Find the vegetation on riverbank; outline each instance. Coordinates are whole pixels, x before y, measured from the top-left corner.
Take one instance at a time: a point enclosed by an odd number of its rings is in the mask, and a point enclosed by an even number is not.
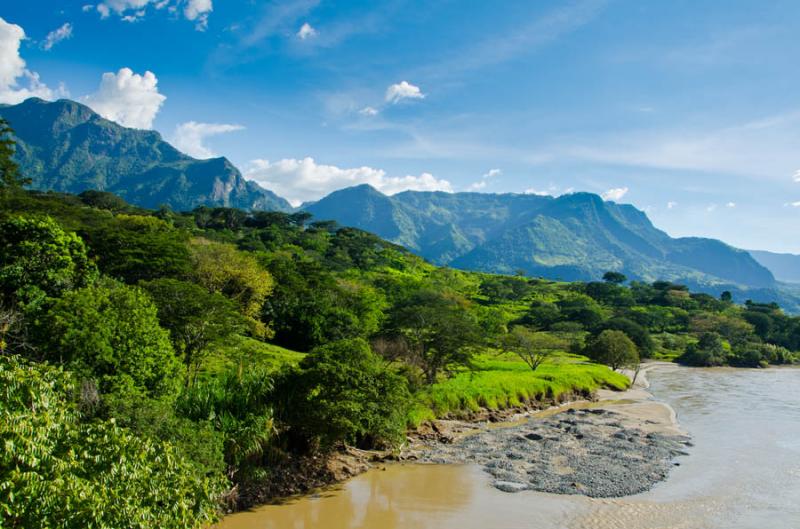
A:
[[[1,526],[108,527],[199,527],[269,482],[271,469],[286,459],[333,450],[345,443],[364,448],[397,446],[410,426],[435,418],[590,393],[600,387],[625,388],[628,380],[604,366],[589,362],[587,356],[618,366],[649,356],[672,355],[689,364],[757,365],[793,362],[800,347],[800,319],[787,316],[776,306],[750,303],[743,307],[666,282],[625,284],[625,278],[613,274],[591,283],[558,283],[541,279],[468,272],[432,266],[405,250],[368,233],[313,219],[306,213],[246,212],[228,208],[200,208],[184,213],[142,210],[106,193],[88,192],[79,196],[23,191],[13,164],[0,163],[0,375],[9,381],[0,393],[0,516]],[[59,485],[59,502],[41,501],[51,486]],[[112,504],[96,494],[111,489]]]

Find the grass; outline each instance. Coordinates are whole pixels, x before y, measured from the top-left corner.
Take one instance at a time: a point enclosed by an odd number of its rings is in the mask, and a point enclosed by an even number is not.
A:
[[[499,409],[517,406],[532,400],[556,399],[571,393],[589,393],[603,387],[622,390],[629,386],[628,378],[604,366],[587,363],[585,358],[571,355],[561,355],[541,366],[534,372],[526,364],[512,356],[487,355],[479,356],[474,371],[466,371],[437,383],[417,394],[416,401],[409,414],[408,421],[413,428],[425,421],[453,414],[476,411],[482,408]]]
[[[283,348],[279,346],[262,342],[248,337],[236,335],[232,337],[223,344],[219,344],[204,363],[204,374],[208,376],[214,376],[222,372],[232,369],[256,365],[276,370],[285,365],[297,365],[306,354]]]
[[[589,393],[601,388],[624,390],[629,386],[628,378],[604,366],[589,363],[585,357],[563,353],[556,356],[533,372],[527,365],[514,355],[500,355],[487,352],[476,357],[473,370],[465,370],[422,390],[415,395],[415,401],[409,412],[407,422],[413,428],[425,421],[449,415],[477,411],[483,408],[498,409],[519,406],[528,401],[555,399],[574,393]],[[242,336],[236,336],[217,348],[207,360],[204,367],[204,376],[214,376],[226,370],[255,365],[276,369],[288,364],[296,364],[306,355]]]

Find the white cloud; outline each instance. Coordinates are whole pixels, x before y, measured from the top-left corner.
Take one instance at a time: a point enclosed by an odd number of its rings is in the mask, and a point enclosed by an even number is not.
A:
[[[545,190],[534,188],[528,188],[523,191],[524,194],[530,194],[540,196],[548,196],[557,197],[569,194],[574,192],[576,190],[572,187],[569,187],[561,189],[560,187],[554,184],[550,184]]]
[[[207,137],[245,129],[242,125],[224,124],[202,123],[191,121],[180,124],[176,127],[172,140],[173,145],[178,149],[187,154],[196,158],[203,159],[211,158],[217,156],[209,147],[204,144]]]
[[[213,9],[212,0],[187,0],[187,1],[184,7],[184,15],[188,20],[196,22],[196,30],[203,31],[208,27],[208,17]]]
[[[399,83],[390,85],[386,91],[385,100],[390,103],[395,104],[405,99],[422,99],[426,96],[421,91],[419,87],[411,84],[406,81],[402,81]]]
[[[105,0],[94,7],[103,19],[107,18],[113,13],[119,16],[121,20],[128,22],[135,22],[145,16],[147,8],[152,5],[157,11],[166,8],[174,14],[181,8],[184,16],[187,20],[195,22],[196,28],[201,31],[207,28],[209,14],[213,11],[212,0]],[[84,5],[83,10],[91,9],[91,5]]]
[[[317,30],[311,26],[308,22],[305,22],[300,28],[296,34],[297,37],[301,40],[305,40],[309,38],[312,38],[318,35]]]
[[[674,201],[668,201],[666,207],[667,205],[667,209],[674,209],[676,206],[677,208],[678,203]]]
[[[56,44],[64,40],[71,38],[73,33],[73,26],[68,21],[60,27],[48,33],[42,45],[43,50],[49,50],[53,48]]]
[[[551,192],[549,191],[538,190],[534,188],[529,188],[523,191],[524,194],[530,194],[540,196],[552,196]]]
[[[600,194],[602,198],[607,201],[619,201],[628,193],[629,189],[628,187],[621,187],[619,188],[612,188]]]
[[[467,189],[469,191],[477,191],[486,187],[488,183],[488,180],[502,175],[502,170],[498,168],[494,168],[483,174],[480,180],[469,185]]]
[[[384,193],[389,195],[408,190],[453,192],[449,181],[438,179],[429,173],[423,173],[418,176],[409,175],[396,177],[387,176],[385,171],[365,166],[354,168],[340,168],[336,166],[317,164],[313,158],[307,157],[303,159],[284,159],[273,163],[263,159],[253,160],[245,171],[245,177],[258,183],[284,197],[296,206],[305,201],[316,200],[338,189],[363,184],[369,184]]]
[[[359,114],[366,116],[374,116],[378,114],[379,114],[379,110],[371,106],[367,106],[359,110]]]
[[[129,68],[121,68],[117,74],[109,72],[103,74],[98,91],[82,98],[83,102],[105,118],[116,122],[124,126],[143,129],[152,128],[152,124],[166,97],[158,91],[156,76],[148,70],[142,75],[136,74]]]
[[[799,207],[800,207],[800,201],[797,201],[793,202],[784,204],[784,206]]]
[[[737,204],[734,202],[728,202],[726,205],[727,208],[736,208]]]
[[[94,9],[96,7],[92,4],[86,4],[82,6],[81,10],[84,12],[88,12]]]
[[[800,183],[800,170],[798,170],[794,173],[793,178],[794,182],[796,182]]]
[[[66,94],[66,90],[62,87],[54,91],[41,82],[38,73],[26,69],[26,64],[19,53],[21,42],[26,38],[23,28],[18,25],[9,23],[0,17],[0,103],[15,104],[19,103],[30,97],[39,97],[45,99],[51,99]]]
[[[717,205],[715,204],[710,204],[706,209],[706,211],[710,213],[715,211],[717,209]]]

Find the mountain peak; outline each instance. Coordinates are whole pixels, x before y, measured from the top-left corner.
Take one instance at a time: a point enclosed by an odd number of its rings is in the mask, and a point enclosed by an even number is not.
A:
[[[167,205],[177,210],[188,210],[200,205],[239,207],[245,209],[271,209],[289,211],[293,208],[287,202],[271,192],[245,181],[240,172],[225,157],[197,160],[181,153],[154,131],[128,128],[103,118],[84,104],[66,99],[51,102],[36,98],[30,98],[19,104],[0,108],[0,115],[6,119],[14,130],[17,143],[15,157],[25,175],[31,178],[36,189],[76,193],[91,189],[114,192],[131,203],[150,208]]]

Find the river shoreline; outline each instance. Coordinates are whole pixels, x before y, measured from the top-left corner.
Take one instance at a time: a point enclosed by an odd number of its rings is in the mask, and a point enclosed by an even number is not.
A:
[[[497,467],[487,469],[494,478],[495,487],[505,491],[536,490],[561,494],[581,494],[598,497],[614,497],[642,492],[666,477],[670,466],[689,441],[678,424],[674,410],[650,395],[647,373],[655,368],[675,365],[663,362],[644,364],[631,388],[622,392],[602,389],[591,395],[564,395],[557,401],[531,401],[521,407],[498,410],[482,410],[465,419],[439,419],[425,424],[408,435],[407,441],[399,451],[364,451],[348,447],[329,454],[290,459],[273,469],[273,477],[268,486],[241,492],[237,502],[239,511],[261,504],[276,504],[339,484],[370,470],[397,463],[452,464],[472,463]],[[519,472],[515,477],[512,471],[532,448],[537,448],[535,456],[548,462],[517,470],[550,476],[539,484],[522,484]],[[484,454],[497,453],[501,444],[513,463],[489,460]],[[608,475],[608,481],[592,484],[592,472]],[[471,438],[488,435],[494,439],[483,446]],[[625,467],[637,462],[635,473],[625,472],[614,461]],[[571,480],[566,470],[587,469]],[[593,468],[593,460],[601,461],[597,447],[602,447],[602,463],[600,468]],[[531,444],[539,436],[544,443]],[[576,468],[563,464],[570,459]],[[459,449],[466,438],[466,450]],[[574,458],[579,452],[587,457]]]
[[[656,401],[648,391],[647,371],[658,366],[650,365],[641,371],[634,386],[622,394],[606,392],[595,402],[570,404],[551,410],[530,414],[513,422],[499,425],[480,425],[460,424],[453,425],[460,435],[447,443],[437,443],[416,448],[410,455],[421,462],[439,464],[478,464],[493,478],[492,486],[504,492],[519,492],[525,490],[561,494],[576,494],[602,498],[627,496],[644,492],[667,477],[678,456],[687,455],[684,449],[692,443],[679,428],[674,411],[667,405]]]

